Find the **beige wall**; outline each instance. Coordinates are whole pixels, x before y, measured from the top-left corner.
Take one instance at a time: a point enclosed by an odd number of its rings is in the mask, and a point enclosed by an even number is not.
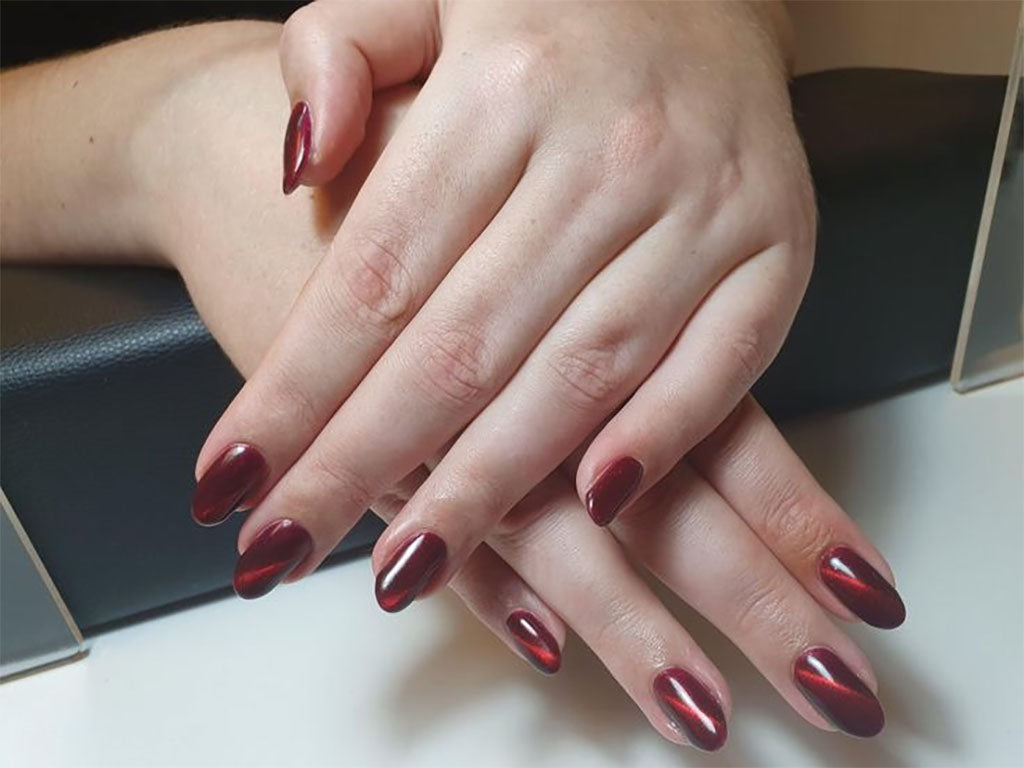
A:
[[[1021,0],[794,0],[787,3],[797,34],[796,73],[840,67],[863,66],[906,68],[965,73],[1005,74],[1008,70],[1015,32],[1022,6]]]

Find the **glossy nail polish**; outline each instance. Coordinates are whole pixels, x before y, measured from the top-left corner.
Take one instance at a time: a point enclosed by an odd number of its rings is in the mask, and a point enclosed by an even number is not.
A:
[[[805,651],[797,658],[794,668],[795,682],[803,694],[819,713],[839,729],[848,734],[861,737],[871,737],[876,735],[884,728],[884,714],[880,703],[871,691],[845,664],[833,650],[823,647],[815,647]]]
[[[693,746],[706,751],[715,751],[723,746],[727,737],[727,726],[724,712],[717,698],[692,673],[677,667],[662,670],[655,678],[652,686],[655,697],[664,713]]]
[[[903,602],[895,588],[866,561],[848,547],[837,546],[828,550],[822,558],[819,569],[822,580],[844,605],[865,622],[875,627],[887,629],[898,627],[905,620],[906,612]]]
[[[508,618],[506,624],[522,654],[532,665],[544,674],[554,674],[561,668],[561,651],[555,639],[540,620],[530,612],[523,610],[516,610]]]
[[[210,466],[197,483],[192,500],[192,517],[198,524],[205,526],[213,526],[221,523],[244,502],[247,496],[259,489],[268,476],[269,469],[265,459],[258,449],[251,445],[237,442],[227,447]]]
[[[288,519],[281,519],[270,523],[262,529],[237,561],[233,581],[235,592],[244,599],[254,599],[267,594],[291,573],[312,552],[313,544],[311,536],[300,524]]]
[[[294,106],[287,126],[284,143],[283,160],[284,170],[282,187],[284,194],[288,195],[298,186],[311,152],[311,114],[307,102],[301,101]]]
[[[643,476],[643,468],[639,461],[631,457],[623,457],[616,460],[605,469],[587,492],[585,499],[587,510],[595,523],[601,526],[608,525],[637,489]]]
[[[432,533],[422,533],[406,541],[379,573],[376,579],[375,592],[378,603],[382,609],[388,612],[396,612],[405,608],[413,602],[418,595],[428,587],[433,576],[443,567],[446,557],[446,545],[440,537]]]

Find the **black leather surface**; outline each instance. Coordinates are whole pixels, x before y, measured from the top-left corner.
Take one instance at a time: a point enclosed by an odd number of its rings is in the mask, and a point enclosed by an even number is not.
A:
[[[194,454],[241,381],[203,328],[176,275],[154,269],[2,268],[2,388],[0,480],[78,622],[85,630],[224,588],[230,580],[238,518],[212,531],[192,525],[188,512]],[[772,415],[786,417],[878,397],[948,372],[1006,79],[873,70],[847,70],[803,77],[793,85],[794,104],[818,189],[821,222],[817,264],[807,297],[786,347],[755,391]],[[366,519],[347,544],[363,550],[380,528]]]

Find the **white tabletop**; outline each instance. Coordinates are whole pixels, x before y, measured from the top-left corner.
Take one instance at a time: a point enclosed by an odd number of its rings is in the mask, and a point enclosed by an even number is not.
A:
[[[1024,382],[1015,381],[962,397],[939,384],[860,409],[790,425],[785,431],[829,491],[856,517],[892,563],[910,614],[904,627],[889,633],[855,625],[850,632],[874,661],[889,724],[881,736],[868,742],[814,730],[789,710],[739,653],[683,607],[678,612],[731,682],[735,706],[727,748],[712,757],[662,741],[581,642],[570,640],[562,673],[544,679],[476,624],[451,596],[430,600],[398,615],[384,615],[373,601],[371,572],[365,559],[333,568],[255,602],[227,599],[97,636],[87,659],[0,686],[0,763],[15,766],[471,766],[890,765],[1021,766],[1024,762],[1024,662]]]

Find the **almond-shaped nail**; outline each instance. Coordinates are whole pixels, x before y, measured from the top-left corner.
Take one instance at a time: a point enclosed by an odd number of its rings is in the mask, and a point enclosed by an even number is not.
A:
[[[289,519],[278,519],[261,529],[237,562],[233,580],[234,591],[243,599],[252,599],[264,596],[282,581],[309,556],[313,549],[313,539],[303,526]]]
[[[899,626],[905,621],[906,611],[903,601],[895,588],[876,570],[853,550],[845,546],[837,546],[827,550],[820,563],[819,572],[824,583],[842,603],[861,619],[872,626],[889,630]]]
[[[617,459],[605,469],[587,492],[585,499],[587,511],[598,526],[606,526],[612,521],[639,486],[643,475],[643,468],[640,462],[629,456]]]
[[[259,450],[250,444],[237,443],[228,446],[213,462],[198,481],[192,499],[192,517],[199,525],[212,526],[220,524],[243,504],[247,497],[259,489],[268,476],[269,468],[265,459]]]
[[[288,195],[298,187],[311,153],[311,114],[308,104],[304,101],[299,101],[293,108],[287,127],[284,141],[283,160],[284,173],[282,187],[284,194]]]
[[[723,746],[727,738],[727,725],[723,709],[719,701],[696,676],[682,668],[673,667],[661,671],[654,679],[652,687],[656,700],[664,713],[678,730],[686,737],[690,744],[704,751],[715,751]]]
[[[446,559],[446,545],[440,537],[432,533],[421,533],[407,540],[397,551],[382,569],[376,578],[375,593],[377,601],[381,608],[388,612],[400,611],[412,603],[429,585],[433,576],[443,567]]]
[[[816,710],[840,730],[850,735],[861,737],[871,737],[876,735],[884,728],[884,712],[877,698],[862,680],[829,648],[815,647],[805,651],[795,660],[794,677],[797,686]]]
[[[525,658],[537,669],[545,674],[554,674],[560,669],[562,657],[558,643],[542,622],[533,614],[524,610],[516,610],[508,617],[506,624],[514,640]]]

